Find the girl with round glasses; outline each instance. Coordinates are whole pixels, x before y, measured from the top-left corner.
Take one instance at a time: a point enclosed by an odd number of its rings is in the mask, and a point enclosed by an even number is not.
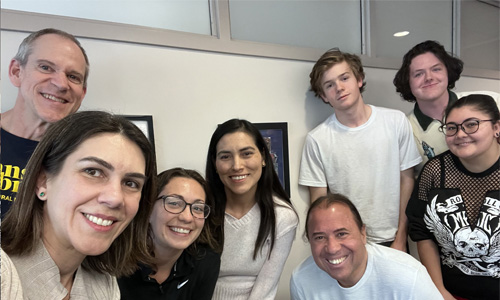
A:
[[[445,111],[445,124],[442,128],[449,150],[428,161],[421,173],[406,211],[409,221],[409,234],[416,241],[420,258],[445,299],[500,299],[499,289],[500,283],[500,111],[491,96],[474,94],[459,99]]]
[[[121,293],[121,299],[211,299],[219,272],[220,262],[220,248],[213,234],[213,222],[210,211],[214,204],[213,199],[206,182],[200,174],[193,170],[174,168],[158,174],[158,195],[150,219],[149,237],[148,244],[154,259],[152,264],[148,266],[140,263],[139,268],[132,276],[118,279]]]
[[[241,300],[245,299],[266,300],[275,298],[280,276],[294,240],[298,219],[287,194],[283,189],[273,166],[273,160],[265,141],[256,127],[246,120],[232,119],[218,126],[212,136],[208,150],[206,170],[207,181],[214,192],[216,204],[213,212],[221,233],[223,248],[221,259],[221,268],[213,299]]]

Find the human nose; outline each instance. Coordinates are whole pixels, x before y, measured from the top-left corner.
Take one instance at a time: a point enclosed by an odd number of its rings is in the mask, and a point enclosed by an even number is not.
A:
[[[64,72],[54,72],[51,80],[52,84],[58,88],[58,90],[62,91],[66,91],[69,87],[69,82],[67,76]]]
[[[326,246],[326,249],[328,253],[335,253],[340,250],[340,243],[333,238],[329,239],[328,239]]]
[[[179,215],[179,219],[185,222],[189,222],[193,221],[193,217],[194,218],[191,211],[191,206],[187,204],[186,205],[184,209]]]
[[[101,192],[98,198],[98,202],[108,206],[108,207],[113,208],[118,208],[122,206],[124,202],[124,196],[122,188],[121,182],[109,182],[105,187],[101,189]]]
[[[242,162],[240,158],[239,157],[235,157],[233,160],[233,168],[234,170],[238,170],[242,168]]]
[[[465,128],[464,128],[463,124],[459,124],[458,126],[457,124],[457,131],[456,135],[459,136],[464,137],[469,135],[465,132]]]
[[[425,81],[431,81],[433,79],[432,74],[430,71],[426,71],[424,74],[425,78]]]
[[[339,81],[336,85],[336,89],[337,93],[342,93],[340,92],[344,91],[345,85],[344,87],[344,83],[340,82]]]

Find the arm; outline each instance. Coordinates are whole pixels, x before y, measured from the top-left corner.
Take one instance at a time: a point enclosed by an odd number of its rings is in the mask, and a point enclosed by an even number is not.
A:
[[[407,234],[408,234],[407,227],[408,220],[405,211],[414,186],[414,174],[413,168],[409,168],[400,172],[400,204],[399,213],[398,230],[394,241],[390,247],[406,252]]]
[[[277,228],[277,236],[280,236],[280,237],[276,239],[274,247],[270,257],[265,263],[256,278],[252,291],[248,300],[274,300],[276,295],[277,290],[280,277],[291,249],[292,244],[296,234],[296,229],[298,222],[297,216],[293,212],[294,219],[288,222],[289,225],[284,227],[288,231],[281,236]]]
[[[328,195],[327,194],[327,187],[307,187],[309,188],[310,202],[311,203],[318,199],[319,197]]]
[[[443,283],[441,269],[440,260],[437,246],[432,240],[428,239],[428,240],[417,241],[417,246],[420,259],[422,263],[426,268],[433,282],[443,296],[445,300],[455,299],[446,289]]]

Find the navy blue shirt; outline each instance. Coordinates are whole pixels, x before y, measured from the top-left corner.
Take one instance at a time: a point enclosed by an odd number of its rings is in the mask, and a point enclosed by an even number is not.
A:
[[[25,168],[28,161],[39,142],[19,137],[1,129],[1,154],[0,158],[1,168],[1,180],[0,184],[1,196],[1,215],[2,219],[5,214],[9,209],[16,197],[21,179],[23,178],[25,172]]]
[[[174,265],[169,276],[164,282],[160,284],[153,278],[148,277],[152,272],[151,268],[147,266],[141,265],[139,270],[129,277],[123,277],[118,279],[119,286],[122,300],[133,300],[144,299],[153,300],[157,299],[180,300],[188,299],[197,300],[211,300],[219,274],[220,264],[220,255],[208,248],[198,246],[200,253],[206,253],[199,258],[193,257],[185,251],[184,251]]]

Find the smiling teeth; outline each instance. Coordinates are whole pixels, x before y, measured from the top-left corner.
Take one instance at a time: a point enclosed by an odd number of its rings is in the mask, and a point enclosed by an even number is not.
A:
[[[342,263],[346,258],[347,257],[342,257],[342,258],[330,260],[327,261],[330,263],[336,265]]]
[[[173,227],[171,227],[172,231],[180,233],[187,234],[191,231],[190,230],[181,228]]]
[[[92,215],[86,214],[84,214],[87,219],[92,222],[98,225],[103,226],[109,226],[114,222],[110,220],[104,220],[101,218],[96,217]]]
[[[245,178],[248,176],[246,175],[242,175],[238,176],[232,176],[232,179],[236,180],[240,180]]]
[[[65,100],[57,98],[51,95],[47,94],[44,94],[43,92],[42,96],[47,99],[61,103],[65,103]]]

